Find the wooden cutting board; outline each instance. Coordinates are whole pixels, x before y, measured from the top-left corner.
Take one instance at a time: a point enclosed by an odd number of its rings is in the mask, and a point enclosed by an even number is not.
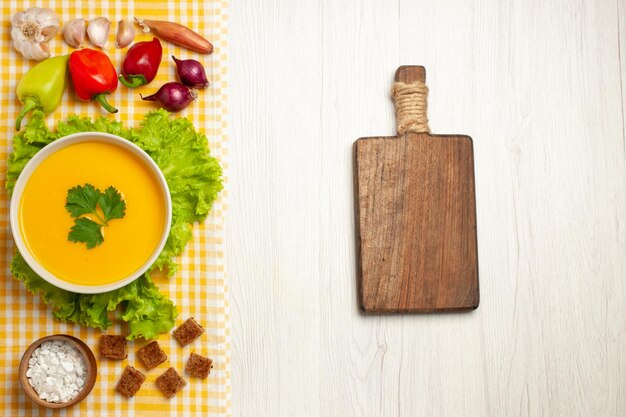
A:
[[[355,210],[356,214],[359,295],[361,308],[368,313],[397,313],[469,310],[477,308],[479,301],[473,145],[471,137],[462,135],[437,135],[426,133],[404,133],[394,137],[374,137],[358,139],[354,145]],[[406,83],[425,82],[425,69],[420,66],[403,66],[396,71],[395,80]]]

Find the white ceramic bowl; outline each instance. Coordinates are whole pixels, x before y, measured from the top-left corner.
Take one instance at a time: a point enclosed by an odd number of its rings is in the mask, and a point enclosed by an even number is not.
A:
[[[81,132],[61,138],[44,147],[26,164],[15,185],[12,195],[10,206],[10,223],[14,239],[17,247],[27,263],[36,273],[48,282],[58,287],[72,292],[90,294],[100,293],[114,290],[128,284],[141,276],[154,262],[162,250],[167,240],[170,231],[172,210],[170,193],[166,180],[157,165],[147,153],[131,142],[115,135],[98,132]],[[84,142],[95,142],[93,141],[111,144],[124,148],[137,156],[150,167],[165,197],[166,205],[165,209],[166,219],[166,225],[163,230],[159,243],[156,249],[137,271],[115,282],[102,285],[80,285],[67,282],[58,278],[43,267],[29,251],[21,234],[19,214],[19,206],[24,189],[32,174],[47,157],[55,152],[68,146]]]

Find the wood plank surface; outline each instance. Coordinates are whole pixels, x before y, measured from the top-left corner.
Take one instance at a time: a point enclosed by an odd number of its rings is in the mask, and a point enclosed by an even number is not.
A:
[[[355,143],[355,177],[357,237],[359,294],[361,307],[368,313],[427,312],[475,309],[479,303],[473,157],[471,138],[467,137],[408,133],[400,137],[362,138]]]
[[[388,416],[489,417],[512,416],[626,416],[626,159],[624,132],[626,3],[622,1],[463,1],[252,0],[229,2],[229,208],[226,221],[227,272],[231,291],[233,402],[234,416],[335,416],[339,417]],[[401,63],[419,63],[428,69],[430,128],[435,132],[471,135],[474,145],[481,298],[480,308],[470,314],[363,316],[358,309],[352,173],[352,144],[357,137],[394,135],[394,114],[388,90],[395,70]]]

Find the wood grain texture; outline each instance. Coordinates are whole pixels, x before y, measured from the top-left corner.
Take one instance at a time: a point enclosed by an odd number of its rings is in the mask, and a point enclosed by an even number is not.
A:
[[[625,1],[456,0],[426,1],[249,0],[229,2],[229,202],[225,238],[232,318],[232,389],[234,416],[315,417],[387,417],[391,416],[492,417],[626,416],[626,169],[623,104],[626,11]],[[475,176],[481,295],[481,307],[470,314],[365,316],[358,312],[355,264],[352,145],[358,136],[394,136],[394,114],[389,92],[393,69],[406,62],[420,63],[428,69],[430,127],[436,132],[465,133],[474,138]]]
[[[400,313],[471,310],[478,307],[479,299],[473,151],[471,137],[406,133],[402,136],[358,139],[354,145],[355,209],[357,245],[357,274],[360,306],[366,313]],[[395,80],[409,83],[417,81],[425,82],[425,69],[420,66],[403,66],[396,71]]]

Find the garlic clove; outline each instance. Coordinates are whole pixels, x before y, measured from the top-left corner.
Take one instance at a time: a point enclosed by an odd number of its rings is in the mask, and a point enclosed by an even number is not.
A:
[[[49,47],[48,47],[47,43],[33,43],[26,45],[22,52],[24,56],[29,59],[33,59],[39,61],[43,60],[50,57]]]
[[[40,16],[40,23],[43,28],[50,27],[56,28],[53,33],[56,34],[60,27],[60,21],[58,16],[51,10],[47,8],[47,12],[43,12]]]
[[[111,23],[111,21],[104,17],[100,17],[90,20],[87,28],[87,32],[89,39],[94,46],[98,47],[103,49],[107,42]]]
[[[44,37],[43,41],[46,42],[55,36],[59,30],[59,27],[51,26],[47,26],[42,29],[42,36]]]
[[[134,41],[135,34],[135,30],[132,23],[126,20],[120,20],[118,23],[118,28],[116,40],[116,48],[123,48],[127,46]]]
[[[77,18],[72,20],[65,25],[63,31],[64,39],[68,45],[74,48],[78,48],[81,47],[85,37],[85,20],[81,18]]]
[[[41,27],[54,26],[59,27],[60,21],[58,15],[52,10],[48,8],[32,7],[24,11],[24,16],[26,20],[34,20],[38,22]]]
[[[21,27],[25,22],[26,17],[24,12],[17,12],[12,18],[11,22],[13,27]]]

